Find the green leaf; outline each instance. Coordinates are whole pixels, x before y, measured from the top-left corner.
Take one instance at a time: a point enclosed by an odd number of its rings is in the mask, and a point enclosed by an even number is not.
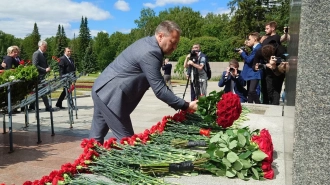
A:
[[[224,152],[228,152],[230,150],[226,147],[224,147],[222,148],[218,149]]]
[[[243,166],[244,169],[248,169],[252,167],[252,164],[247,160],[241,159],[240,161],[242,162]]]
[[[245,180],[245,178],[243,174],[239,172],[237,172],[238,179],[239,177],[241,180]]]
[[[225,176],[226,174],[226,170],[220,170],[222,169],[218,170],[215,174],[217,176]]]
[[[222,132],[218,132],[217,134],[210,139],[210,143],[214,143],[219,141],[220,139],[221,134],[222,136]]]
[[[253,173],[252,177],[257,180],[259,180],[259,176],[258,172],[255,168],[251,168]]]
[[[227,145],[223,143],[220,143],[219,146],[221,148],[225,148],[226,147],[227,149]]]
[[[224,153],[223,151],[219,150],[215,150],[214,155],[220,158],[223,158],[225,154]]]
[[[237,160],[234,164],[233,168],[237,171],[240,171],[243,167],[243,165],[241,161],[239,160]]]
[[[224,164],[228,167],[226,168],[230,168],[232,166],[230,161],[226,158],[224,158],[222,160],[223,164]]]
[[[243,134],[239,133],[238,134],[238,141],[241,147],[244,147],[246,143],[246,139]]]
[[[236,171],[232,169],[230,169],[226,171],[226,176],[232,178],[230,177],[235,177],[236,173]]]
[[[210,158],[210,154],[206,153],[204,153],[200,156],[203,158]]]
[[[226,133],[230,136],[231,136],[235,135],[233,131],[234,130],[229,129],[225,131],[227,132]]]
[[[254,151],[252,154],[252,159],[256,161],[261,161],[267,157],[267,156],[269,156],[260,150],[256,150],[258,151]]]
[[[233,148],[237,147],[237,140],[234,140],[230,142],[229,145],[229,149],[233,149]]]
[[[239,159],[236,153],[233,152],[229,152],[227,155],[227,159],[232,163],[233,163],[237,160]]]
[[[222,136],[221,134],[221,138],[225,141],[227,142],[229,137],[225,132]]]
[[[246,159],[247,158],[252,154],[251,151],[247,151],[245,152],[240,154],[239,157],[241,159]]]

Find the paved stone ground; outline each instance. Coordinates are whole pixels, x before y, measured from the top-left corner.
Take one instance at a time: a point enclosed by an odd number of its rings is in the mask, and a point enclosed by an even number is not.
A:
[[[54,118],[55,136],[51,136],[49,112],[44,112],[44,106],[41,100],[40,106],[41,110],[40,114],[41,134],[41,144],[37,144],[36,121],[34,112],[29,113],[29,127],[25,127],[24,114],[17,114],[13,116],[13,127],[14,153],[8,154],[9,148],[8,133],[0,135],[0,183],[4,182],[8,184],[21,184],[26,180],[32,180],[39,179],[44,175],[48,175],[53,169],[60,169],[61,165],[67,162],[73,162],[80,154],[82,150],[79,146],[82,138],[88,137],[90,127],[93,113],[93,103],[90,96],[77,98],[78,118],[74,120],[73,128],[70,129],[69,118],[66,110],[55,109],[53,114]],[[258,129],[267,128],[271,133],[275,150],[273,166],[275,170],[275,180],[257,181],[252,179],[248,181],[203,175],[192,177],[168,178],[166,180],[177,183],[190,185],[197,184],[221,184],[225,185],[229,184],[248,185],[288,185],[292,184],[292,145],[293,125],[284,124],[282,113],[282,106],[243,104],[252,110],[247,116],[250,120],[245,122],[243,126],[249,126],[253,129]],[[138,133],[143,131],[160,121],[164,115],[173,115],[176,111],[171,108],[166,104],[156,98],[151,90],[148,90],[138,106],[131,116],[135,132]],[[173,91],[178,96],[182,98],[185,86],[175,86]],[[217,86],[217,82],[209,82],[208,88],[208,92],[215,90],[222,90]],[[185,100],[189,101],[190,97],[189,86],[185,96]],[[111,132],[106,136],[111,138]],[[53,105],[57,102],[53,99]],[[4,129],[0,129],[1,133]]]

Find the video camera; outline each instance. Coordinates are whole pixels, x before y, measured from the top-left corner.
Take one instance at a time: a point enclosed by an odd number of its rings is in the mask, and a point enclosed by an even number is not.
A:
[[[242,47],[236,48],[233,49],[234,52],[239,52],[240,50],[240,49],[244,51],[245,51],[245,47],[243,45]]]
[[[189,60],[192,60],[194,62],[196,61],[194,60],[195,58],[197,62],[197,60],[199,51],[197,50],[193,50],[189,51],[190,56]]]

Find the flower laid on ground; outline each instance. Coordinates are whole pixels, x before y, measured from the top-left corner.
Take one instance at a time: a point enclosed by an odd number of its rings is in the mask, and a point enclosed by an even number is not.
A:
[[[84,139],[81,144],[84,152],[72,164],[68,163],[62,166],[60,170],[56,170],[36,181],[27,181],[26,184],[99,184],[104,184],[102,180],[90,179],[80,174],[92,173],[109,179],[116,183],[170,184],[156,177],[171,174],[178,174],[196,172],[201,174],[206,173],[210,173],[216,176],[225,176],[230,178],[237,177],[244,180],[248,180],[251,178],[259,180],[265,179],[272,179],[274,176],[274,172],[271,167],[273,160],[273,146],[271,136],[266,129],[260,130],[250,131],[248,127],[240,128],[229,127],[237,120],[242,112],[242,108],[236,95],[231,93],[223,94],[220,99],[220,93],[212,92],[212,98],[204,97],[201,104],[201,109],[195,112],[181,111],[172,116],[164,116],[162,120],[140,134],[134,134],[133,136],[124,138],[117,142],[116,138],[110,138],[102,145],[93,139]],[[186,149],[191,147],[198,147],[199,152]],[[225,115],[227,109],[230,115]],[[205,112],[213,115],[207,116]]]
[[[263,129],[259,132],[261,133],[256,133],[256,135],[253,135],[251,140],[257,144],[261,151],[268,155],[267,156],[262,162],[262,163],[261,170],[262,168],[264,178],[271,179],[273,179],[274,175],[274,172],[271,166],[271,165],[273,161],[273,145],[271,136],[268,130],[264,129]]]

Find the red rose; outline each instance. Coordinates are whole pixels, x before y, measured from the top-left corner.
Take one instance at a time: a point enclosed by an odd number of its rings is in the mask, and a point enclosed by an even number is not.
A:
[[[261,168],[264,172],[272,170],[271,165],[271,163],[267,161],[263,161],[262,164]]]
[[[27,181],[22,184],[24,185],[32,185],[32,182],[31,181]],[[1,185],[6,185],[3,183],[1,183]]]
[[[269,179],[273,179],[274,175],[274,171],[272,169],[266,172],[264,172],[264,178]]]

